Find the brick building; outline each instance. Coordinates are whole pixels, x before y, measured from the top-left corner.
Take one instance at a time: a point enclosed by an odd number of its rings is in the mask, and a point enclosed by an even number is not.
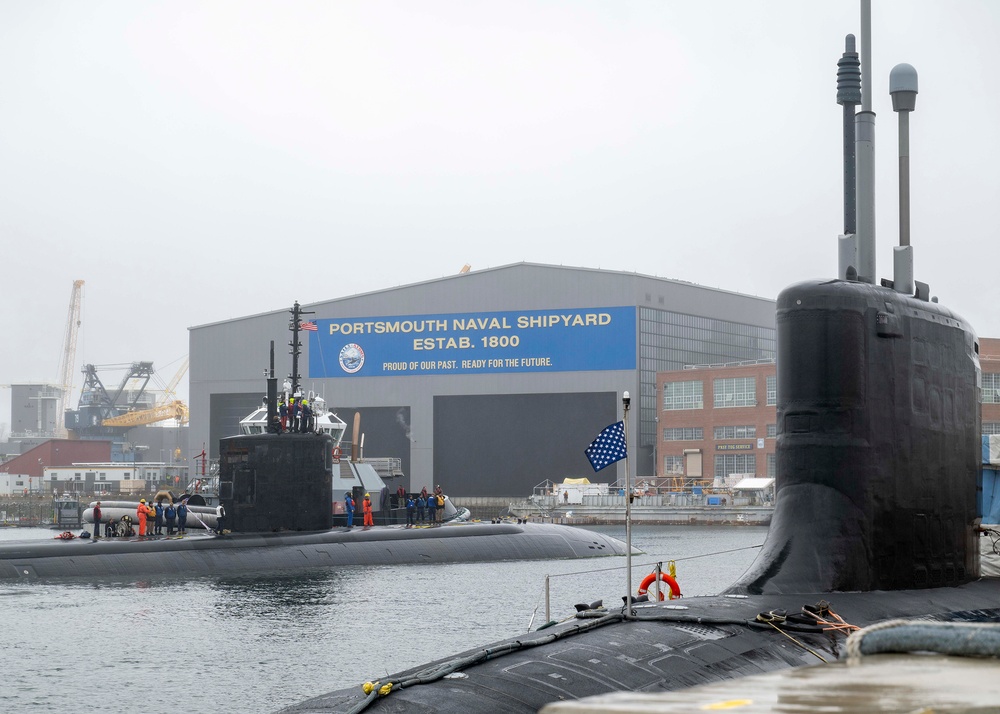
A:
[[[711,485],[734,474],[773,478],[775,474],[776,416],[776,366],[773,359],[720,365],[698,365],[675,371],[661,372],[657,374],[658,415],[657,476],[667,480],[662,484],[672,488],[696,485]],[[980,357],[982,376],[981,420],[983,434],[1000,434],[1000,338],[980,338]]]
[[[986,435],[1000,434],[1000,339],[992,338],[980,338],[980,360],[982,375],[982,401],[981,405],[982,433]]]
[[[667,480],[661,484],[675,490],[684,486],[733,485],[734,481],[747,476],[774,477],[775,467],[776,405],[776,367],[773,359],[717,365],[693,366],[682,370],[659,373],[657,378],[658,410],[658,433],[657,476]]]

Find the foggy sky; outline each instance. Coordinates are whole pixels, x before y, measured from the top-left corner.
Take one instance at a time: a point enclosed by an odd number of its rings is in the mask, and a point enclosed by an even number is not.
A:
[[[187,327],[451,275],[468,262],[474,270],[522,261],[632,271],[767,297],[800,280],[835,276],[842,219],[840,108],[836,103],[836,67],[847,32],[860,36],[859,0],[567,1],[382,0],[94,1],[0,0],[0,232],[4,255],[0,382],[57,381],[72,282],[86,280],[76,366],[152,360],[166,383],[188,351]],[[986,337],[1000,337],[1000,297],[993,274],[1000,260],[999,122],[1000,4],[994,0],[873,0],[878,277],[891,277],[891,248],[898,240],[895,118],[888,93],[888,73],[896,63],[909,62],[919,71],[920,92],[911,122],[911,192],[915,277]],[[9,390],[0,390],[0,422],[9,422]]]

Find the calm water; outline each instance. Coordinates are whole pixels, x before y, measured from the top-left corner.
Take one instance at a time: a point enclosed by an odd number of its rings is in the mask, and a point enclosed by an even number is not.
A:
[[[587,560],[477,564],[350,567],[280,577],[119,579],[90,582],[0,582],[0,672],[0,711],[73,712],[111,707],[131,710],[141,701],[143,711],[269,712],[311,697],[526,631],[536,608],[534,627],[544,622],[544,576],[570,574],[551,579],[551,607],[554,620],[571,615],[574,603],[602,599],[616,605],[625,591],[624,557]],[[634,589],[657,560],[677,559],[677,581],[686,596],[716,594],[742,574],[755,557],[767,531],[762,527],[640,527],[633,529],[633,544],[647,553],[633,558]],[[53,531],[37,529],[0,529],[0,539],[53,537]],[[623,526],[594,529],[624,539]]]

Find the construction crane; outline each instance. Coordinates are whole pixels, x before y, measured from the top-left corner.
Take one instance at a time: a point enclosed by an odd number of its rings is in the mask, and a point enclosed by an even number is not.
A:
[[[184,402],[176,399],[173,391],[187,370],[189,359],[185,357],[184,362],[165,390],[165,399],[151,406],[148,400],[139,403],[154,372],[152,362],[133,362],[114,393],[108,392],[97,373],[100,367],[88,364],[83,367],[85,381],[78,410],[66,413],[66,425],[82,438],[103,438],[121,436],[128,429],[174,418],[181,424],[189,421],[188,407]]]
[[[161,404],[149,409],[127,412],[118,416],[104,419],[102,425],[106,427],[124,427],[129,428],[149,424],[168,419],[175,419],[180,423],[186,423],[189,417],[188,408],[182,401],[176,400],[165,404]]]
[[[189,358],[185,357],[181,366],[165,388],[161,400],[152,408],[130,411],[114,416],[107,417],[102,420],[102,426],[131,428],[150,424],[169,419],[174,419],[181,424],[187,423],[189,419],[189,411],[187,405],[182,401],[176,399],[174,390],[186,372],[189,364]],[[131,378],[135,378],[137,371],[134,364],[130,375],[123,380],[123,384]],[[144,372],[138,376],[145,376]]]
[[[175,396],[175,390],[181,379],[187,371],[189,364],[189,358],[186,355],[180,367],[174,376],[167,385],[163,391],[163,395],[159,403],[160,405],[170,403]]]
[[[104,420],[120,415],[122,411],[135,409],[153,373],[152,362],[135,362],[130,365],[128,372],[122,379],[114,394],[109,394],[97,374],[97,366],[90,364],[84,365],[83,370],[85,377],[84,385],[77,411],[66,411],[66,426],[84,438],[97,438],[112,435],[116,432],[104,428]],[[133,379],[142,380],[141,386],[134,390],[125,404],[119,404],[120,399]]]
[[[73,284],[67,319],[63,353],[60,366],[58,388],[61,392],[59,404],[60,408],[56,412],[59,416],[67,407],[67,402],[73,392],[74,368],[79,328],[81,324],[81,309],[84,280],[75,280]],[[57,427],[60,436],[66,436],[65,426],[61,421]]]

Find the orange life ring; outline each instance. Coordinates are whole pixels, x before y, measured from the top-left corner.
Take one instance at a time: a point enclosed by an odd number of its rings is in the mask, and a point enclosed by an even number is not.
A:
[[[675,578],[667,573],[661,572],[659,576],[661,580],[669,585],[670,592],[669,596],[671,600],[681,598],[682,596],[679,586]],[[638,592],[639,596],[647,594],[649,586],[656,580],[657,576],[655,571],[648,575],[642,580]],[[660,592],[660,600],[665,600],[665,595],[662,590]]]
[[[341,448],[338,446],[334,446],[332,452],[332,456],[333,460],[339,462],[342,454]]]

